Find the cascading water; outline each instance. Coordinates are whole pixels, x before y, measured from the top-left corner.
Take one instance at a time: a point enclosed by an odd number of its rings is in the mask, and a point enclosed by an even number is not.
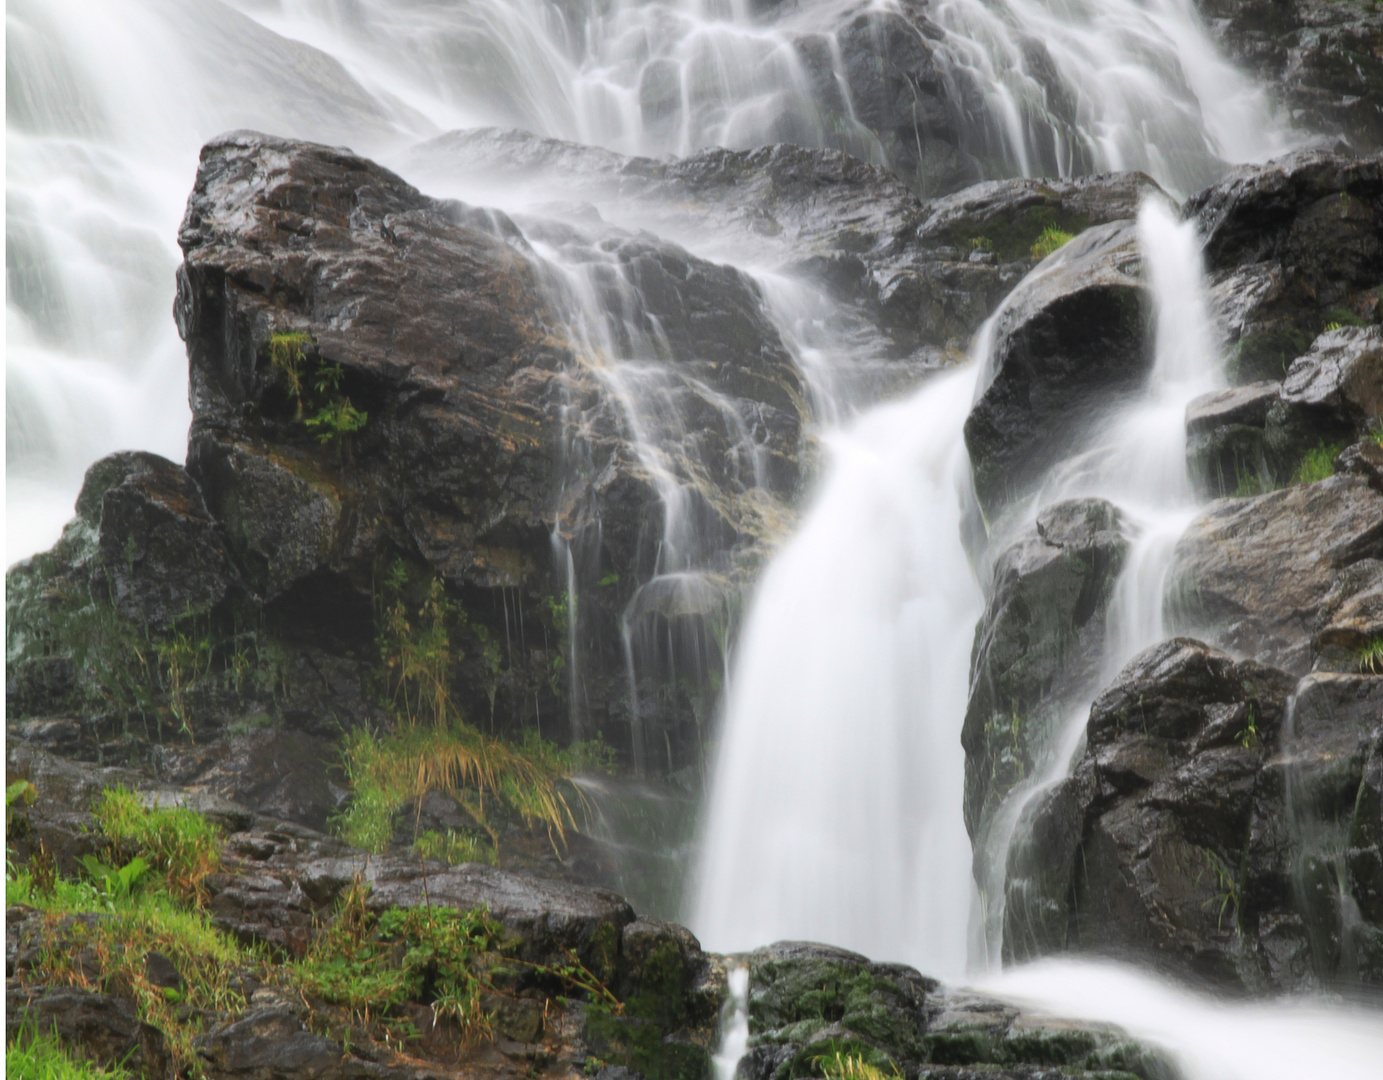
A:
[[[696,0],[553,5],[534,0],[496,0],[459,6],[336,0],[132,1],[117,9],[90,0],[20,1],[7,7],[8,345],[9,562],[51,543],[65,520],[86,465],[107,450],[140,446],[178,457],[186,423],[182,351],[168,319],[176,230],[199,145],[216,132],[242,125],[353,148],[392,164],[403,146],[447,129],[486,124],[512,125],[636,153],[686,152],[708,145],[751,146],[778,139],[839,147],[884,164],[923,146],[928,121],[861,115],[879,49],[905,45],[939,72],[955,98],[944,128],[971,132],[975,151],[1007,173],[1143,167],[1172,190],[1189,191],[1223,161],[1263,159],[1293,141],[1261,94],[1220,58],[1186,0],[1166,0],[1148,9],[1130,0],[1096,6],[1019,4],[993,9],[976,0],[940,5],[943,42],[900,29],[891,3],[757,6]]]

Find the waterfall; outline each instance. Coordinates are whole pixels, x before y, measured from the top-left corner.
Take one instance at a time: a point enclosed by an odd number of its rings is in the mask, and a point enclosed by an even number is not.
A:
[[[390,0],[130,0],[117,8],[91,0],[18,0],[7,7],[8,144],[7,449],[9,465],[7,561],[50,545],[66,519],[86,465],[110,450],[140,447],[180,459],[188,418],[183,353],[169,318],[176,231],[200,144],[220,131],[243,126],[340,145],[396,165],[409,145],[442,131],[485,124],[518,127],[636,153],[683,153],[710,145],[746,147],[778,140],[837,147],[907,172],[942,153],[926,124],[964,134],[972,152],[1003,174],[1068,174],[1122,167],[1145,168],[1171,190],[1188,192],[1227,161],[1260,160],[1289,147],[1295,139],[1256,88],[1219,56],[1188,0],[1055,4],[950,0],[936,10],[940,39],[906,29],[894,1],[753,5],[744,0],[589,0],[560,6],[540,0],[483,0],[463,5],[426,5]],[[876,50],[898,47],[933,69],[946,93],[912,111],[928,121],[864,114]]]

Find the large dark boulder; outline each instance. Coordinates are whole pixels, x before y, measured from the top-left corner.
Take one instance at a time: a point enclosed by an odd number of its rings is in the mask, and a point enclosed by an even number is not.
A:
[[[1361,560],[1383,556],[1383,495],[1359,475],[1338,475],[1315,483],[1303,484],[1250,499],[1225,499],[1213,503],[1192,522],[1174,550],[1168,576],[1167,604],[1174,627],[1202,635],[1219,644],[1300,674],[1312,667],[1311,643],[1316,616],[1342,570]]]
[[[1282,379],[1293,360],[1305,353],[1317,334],[1333,325],[1366,325],[1380,321],[1380,299],[1375,289],[1383,276],[1383,157],[1359,158],[1305,150],[1264,165],[1242,165],[1187,201],[1183,212],[1196,220],[1205,239],[1205,257],[1212,293],[1231,347],[1228,368],[1232,383]]]
[[[1008,855],[1004,939],[1006,955],[1019,960],[1062,950],[1131,958],[1206,984],[1251,993],[1380,982],[1377,918],[1352,919],[1350,912],[1373,904],[1377,885],[1376,794],[1368,771],[1383,731],[1383,679],[1366,675],[1318,674],[1301,681],[1253,661],[1239,661],[1191,639],[1171,639],[1137,656],[1091,708],[1086,749],[1070,777],[1037,796],[1026,808]]]
[[[148,1080],[162,1080],[168,1074],[169,1057],[163,1032],[139,1020],[131,1004],[95,991],[78,987],[6,986],[6,1027],[9,1034],[24,1029],[40,1033],[52,1032],[77,1055],[104,1065],[119,1064],[130,1072]]]
[[[1066,714],[1097,677],[1104,648],[1104,614],[1129,546],[1124,516],[1110,503],[1097,499],[1070,500],[1044,509],[1034,523],[996,560],[986,611],[977,627],[971,667],[970,691],[961,739],[966,751],[965,818],[970,835],[974,838],[1010,790],[1046,765]]]
[[[1053,254],[1006,299],[992,326],[992,346],[964,432],[980,507],[988,518],[1033,487],[1053,464],[1077,447],[1097,418],[1121,399],[1131,397],[1147,374],[1151,360],[1144,324],[1143,286],[1139,277],[1137,240],[1133,222],[1117,222],[1087,230]]]

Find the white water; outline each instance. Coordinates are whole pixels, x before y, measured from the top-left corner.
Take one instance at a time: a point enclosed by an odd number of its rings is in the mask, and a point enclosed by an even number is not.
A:
[[[973,368],[938,377],[909,401],[880,407],[826,441],[831,463],[814,507],[762,577],[741,643],[708,813],[703,867],[692,925],[715,949],[738,950],[786,937],[825,941],[873,955],[909,958],[927,970],[955,976],[964,970],[970,851],[960,816],[963,761],[958,734],[965,703],[970,634],[982,604],[960,544],[961,487],[969,473],[960,431],[973,391]]]

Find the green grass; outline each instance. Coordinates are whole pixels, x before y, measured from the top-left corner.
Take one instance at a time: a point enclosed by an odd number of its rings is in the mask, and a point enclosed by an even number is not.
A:
[[[205,877],[220,867],[221,830],[200,814],[184,808],[152,808],[145,805],[139,795],[121,786],[104,791],[96,801],[93,812],[97,825],[118,850],[145,855],[153,869],[163,876],[170,891],[192,902],[200,898]]]
[[[1383,674],[1383,637],[1374,637],[1356,652],[1356,660],[1360,671],[1375,675]]]
[[[342,366],[317,358],[314,370],[309,371],[308,347],[314,343],[308,334],[301,332],[271,334],[268,344],[268,356],[271,369],[295,406],[295,418],[312,432],[320,443],[328,443],[334,439],[360,431],[366,426],[369,414],[356,408],[341,390],[344,373]]]
[[[8,1080],[126,1080],[130,1075],[125,1069],[118,1067],[103,1067],[73,1055],[53,1034],[39,1034],[23,1029],[7,1047],[5,1061],[5,1075]]]
[[[123,895],[102,890],[95,882],[57,878],[45,887],[31,872],[22,872],[6,878],[6,904],[24,903],[45,915],[44,946],[37,968],[45,984],[87,987],[132,1000],[140,1019],[163,1031],[178,1069],[196,1072],[201,1068],[192,1044],[203,1029],[203,1013],[244,1009],[245,999],[236,988],[240,972],[262,969],[265,961],[256,951],[248,950],[212,926],[207,914],[158,889],[138,889]],[[149,983],[144,958],[152,951],[167,957],[184,981],[184,990],[176,993]],[[93,924],[71,923],[63,927],[61,916],[98,912],[109,916]],[[94,978],[86,965],[76,962],[80,954],[100,972]]]
[[[1072,234],[1054,226],[1045,227],[1030,249],[1030,253],[1034,258],[1043,259],[1050,255],[1074,238]]]
[[[1322,440],[1317,446],[1305,453],[1292,477],[1292,484],[1308,484],[1322,480],[1334,475],[1334,459],[1346,446],[1344,442],[1327,444]]]
[[[439,860],[454,865],[466,863],[498,864],[498,853],[493,843],[473,834],[448,829],[444,833],[428,830],[418,836],[413,846],[422,858]]]

